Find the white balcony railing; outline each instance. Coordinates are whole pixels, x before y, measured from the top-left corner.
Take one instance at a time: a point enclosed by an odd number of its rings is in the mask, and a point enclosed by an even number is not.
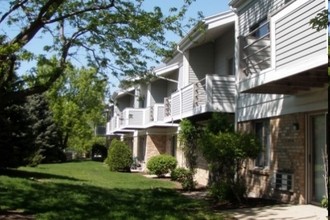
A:
[[[165,110],[164,104],[154,104],[154,105],[150,107],[150,122],[162,122],[164,119],[165,114],[164,110]]]
[[[107,124],[107,128],[106,132],[108,135],[112,133],[125,131],[123,130],[128,129],[142,129],[152,125],[153,126],[158,123],[164,124],[164,120],[165,110],[164,104],[157,103],[150,107],[146,108],[126,108],[120,113],[115,116],[113,116]]]
[[[129,127],[127,128],[143,127],[146,123],[146,117],[147,109],[143,108],[144,109],[138,108],[126,108],[122,113],[121,124],[121,128],[124,128]]]
[[[233,76],[206,75],[205,79],[187,86],[174,93],[172,93],[170,97],[166,97],[164,100],[165,121],[174,120],[202,113],[207,111],[211,111],[234,112],[235,98],[236,93],[235,80]]]

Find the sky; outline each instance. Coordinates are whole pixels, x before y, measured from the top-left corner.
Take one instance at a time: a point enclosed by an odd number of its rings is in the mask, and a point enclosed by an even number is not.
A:
[[[186,22],[191,18],[198,18],[198,12],[200,11],[206,17],[220,13],[229,10],[228,4],[229,0],[195,0],[189,8],[186,17]],[[182,4],[183,0],[145,0],[143,4],[146,10],[151,9],[158,5],[162,10],[165,15],[169,8],[174,7],[178,7]],[[37,37],[28,44],[26,48],[27,49],[33,52],[43,52],[42,50],[43,44],[40,43],[41,40],[48,40],[44,38],[42,39]],[[24,62],[21,66],[18,72],[24,72],[34,66],[36,62],[29,62],[31,63]],[[180,37],[170,34],[166,37],[173,41],[178,42],[180,41]],[[4,0],[0,0],[0,3],[2,4],[8,3]],[[3,4],[0,8],[1,11],[5,9]],[[2,31],[0,28],[0,32]],[[15,32],[15,30],[12,31]],[[83,65],[83,63],[80,64]]]

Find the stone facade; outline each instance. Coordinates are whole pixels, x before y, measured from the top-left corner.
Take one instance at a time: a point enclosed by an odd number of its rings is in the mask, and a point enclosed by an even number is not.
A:
[[[253,159],[248,161],[243,172],[246,178],[249,195],[257,197],[272,197],[285,202],[297,204],[302,204],[306,203],[305,185],[306,173],[305,169],[306,165],[306,149],[305,120],[305,113],[298,113],[296,114],[285,115],[269,119],[270,127],[270,166],[263,168],[255,168]],[[293,189],[289,191],[279,190],[275,188],[275,172],[280,172],[293,174]],[[253,132],[253,121],[241,122],[238,126],[239,130]]]

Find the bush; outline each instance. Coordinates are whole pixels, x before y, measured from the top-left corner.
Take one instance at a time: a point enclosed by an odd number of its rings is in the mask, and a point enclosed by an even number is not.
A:
[[[187,169],[183,168],[177,168],[171,172],[171,180],[180,182],[183,190],[186,191],[191,191],[195,189],[197,184],[194,180],[193,178],[194,174],[193,172]]]
[[[246,193],[246,186],[242,183],[230,183],[222,181],[218,182],[213,183],[209,189],[210,195],[212,197],[216,200],[219,201],[224,201],[237,202],[244,198],[244,197]]]
[[[175,169],[177,165],[177,161],[174,156],[163,154],[161,155],[159,155],[151,157],[147,164],[147,167],[150,172],[157,175],[159,177],[161,177]]]
[[[112,141],[108,151],[108,155],[105,161],[106,165],[107,163],[111,171],[128,172],[130,172],[130,167],[133,161],[132,158],[132,154],[131,150],[128,146],[128,145],[121,141],[114,139]]]

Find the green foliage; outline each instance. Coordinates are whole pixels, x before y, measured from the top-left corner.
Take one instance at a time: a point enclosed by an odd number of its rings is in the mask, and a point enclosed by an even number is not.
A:
[[[328,198],[327,197],[323,197],[323,199],[321,201],[321,205],[323,208],[327,208],[328,209],[329,208],[328,203]]]
[[[104,106],[103,101],[105,97],[106,89],[106,83],[103,79],[98,77],[95,69],[77,69],[72,67],[71,69],[66,72],[66,77],[62,77],[58,80],[47,94],[47,97],[50,103],[51,109],[54,115],[54,119],[61,131],[62,136],[60,139],[62,145],[76,150],[82,152],[90,150],[95,138],[94,131],[94,126],[101,123],[105,123],[105,119],[102,113]],[[47,65],[40,68],[40,73],[47,71]]]
[[[3,109],[0,109],[0,168],[24,166],[30,163],[29,159],[34,156],[34,154],[38,151],[32,143],[32,132],[29,128],[30,122],[28,119],[28,115],[24,108],[23,104],[14,104]]]
[[[244,185],[241,181],[239,173],[243,163],[247,158],[256,158],[262,146],[254,135],[250,134],[234,132],[231,123],[226,115],[218,114],[214,114],[212,118],[204,130],[200,139],[200,149],[209,165],[210,171],[211,192],[213,191],[212,195],[219,198],[223,198],[240,201],[245,192],[243,192],[242,187]],[[216,127],[212,125],[222,124],[222,126]],[[217,192],[225,194],[216,196]]]
[[[147,61],[158,62],[172,50],[171,44],[165,37],[168,31],[179,34],[183,33],[182,21],[186,11],[192,0],[184,0],[181,8],[173,9],[166,17],[159,7],[145,11],[143,1],[129,1],[105,1],[85,0],[82,5],[80,0],[39,1],[35,0],[24,1],[10,0],[1,9],[0,25],[2,32],[0,37],[0,149],[1,166],[15,166],[19,164],[27,164],[32,152],[37,152],[29,143],[30,131],[26,130],[24,113],[9,111],[22,106],[28,96],[44,93],[52,87],[49,98],[55,121],[61,132],[60,142],[62,146],[76,148],[80,151],[87,151],[91,145],[94,123],[99,120],[102,110],[100,104],[105,100],[106,92],[103,88],[112,83],[109,76],[122,77],[129,77],[142,76],[150,70]],[[36,40],[39,47],[45,49],[33,51],[25,49],[27,44]],[[38,64],[25,71],[19,68],[24,60]],[[69,64],[69,60],[76,60],[85,67],[79,70],[75,69]],[[46,41],[39,40],[47,37]]]
[[[194,182],[193,176],[194,178],[194,172],[184,168],[175,168],[171,173],[171,180],[180,182],[183,190],[186,191],[191,191],[195,189],[197,184],[195,180]]]
[[[165,154],[160,154],[162,155],[159,155],[151,157],[147,163],[147,167],[150,172],[157,175],[159,177],[161,177],[168,173],[172,171],[176,168],[177,164],[177,160],[173,156]]]
[[[329,15],[329,11],[326,9],[316,15],[313,19],[311,19],[310,23],[312,26],[312,28],[316,29],[318,31],[326,29],[329,25],[329,21],[328,17]]]
[[[180,123],[179,139],[181,143],[182,149],[183,150],[186,161],[188,168],[193,172],[195,168],[197,163],[198,151],[198,140],[200,136],[201,132],[200,128],[194,123],[188,119],[183,119]]]
[[[108,150],[108,155],[105,161],[106,164],[108,164],[110,171],[128,172],[130,171],[130,167],[133,161],[132,158],[132,153],[128,145],[121,141],[115,139],[113,140],[112,140],[111,144]]]
[[[32,132],[33,138],[33,144],[38,151],[38,153],[34,156],[32,161],[30,165],[36,165],[41,161],[46,163],[53,162],[65,161],[65,156],[63,151],[65,147],[59,142],[60,136],[60,132],[53,118],[53,115],[49,108],[49,105],[44,95],[34,95],[29,97],[25,107],[28,113],[31,123],[30,127]]]

